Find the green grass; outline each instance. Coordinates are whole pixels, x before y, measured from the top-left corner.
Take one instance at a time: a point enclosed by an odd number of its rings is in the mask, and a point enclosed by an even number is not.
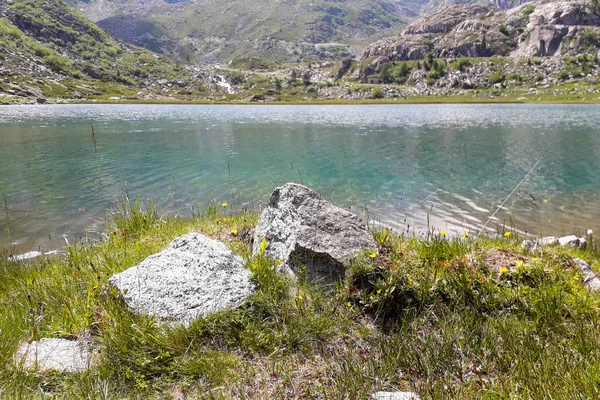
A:
[[[163,87],[152,87],[151,83],[161,79],[184,82],[185,88],[178,87],[169,89],[169,96],[190,100],[192,95],[197,96],[204,89],[199,81],[191,77],[181,64],[164,56],[160,56],[147,50],[122,43],[107,34],[83,16],[79,11],[72,8],[62,1],[15,0],[9,5],[14,14],[8,18],[0,18],[0,57],[8,68],[18,71],[23,68],[23,57],[31,64],[43,64],[56,74],[52,79],[32,79],[26,70],[14,75],[12,83],[24,83],[28,86],[37,88],[48,98],[71,98],[106,99],[113,96],[122,95],[134,96],[143,87],[146,91],[164,94]],[[13,66],[13,57],[4,57],[19,51],[22,55]],[[87,91],[80,88],[82,84],[96,87],[96,89]],[[0,85],[0,93],[9,89]]]
[[[529,399],[552,398],[598,398],[600,391],[600,294],[591,294],[580,284],[581,274],[568,263],[571,256],[582,257],[598,269],[600,255],[594,248],[578,251],[550,247],[536,254],[523,254],[516,236],[448,238],[444,232],[421,238],[402,236],[384,229],[373,233],[380,253],[358,255],[349,267],[345,281],[331,289],[319,289],[301,279],[295,282],[277,272],[277,262],[250,253],[250,229],[258,222],[256,213],[238,213],[214,204],[198,211],[189,219],[162,217],[151,204],[138,201],[113,210],[108,239],[101,243],[68,247],[63,256],[16,263],[0,256],[0,398],[65,398],[70,399],[175,398],[365,398],[376,390],[414,390],[424,398],[508,398]],[[107,283],[108,278],[165,247],[174,237],[194,230],[222,240],[246,261],[259,290],[243,307],[196,320],[188,327],[161,326],[155,319],[130,313]],[[19,342],[47,337],[74,337],[87,331],[95,335],[101,361],[83,375],[19,371],[11,367],[12,356]],[[491,261],[500,254],[507,255],[508,263],[494,266]]]

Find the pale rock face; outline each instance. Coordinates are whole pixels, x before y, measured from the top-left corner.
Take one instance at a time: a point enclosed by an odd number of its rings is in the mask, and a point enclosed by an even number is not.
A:
[[[591,291],[600,291],[600,280],[588,263],[583,260],[579,258],[574,258],[573,261],[576,265],[581,271],[583,275],[583,282],[586,287]]]
[[[38,341],[22,344],[13,357],[13,361],[16,367],[28,370],[67,372],[73,373],[82,372],[88,369],[91,363],[92,357],[89,344],[84,341],[77,341],[55,338],[45,338]]]
[[[523,57],[576,55],[585,51],[589,45],[584,38],[587,31],[591,30],[600,34],[600,20],[581,2],[560,1],[542,4],[528,3],[504,11],[496,11],[481,5],[456,5],[444,8],[429,14],[417,20],[407,27],[400,36],[393,38],[386,38],[367,46],[363,52],[362,59],[384,55],[394,61],[410,60],[423,58],[430,49],[436,57],[472,57],[511,56],[517,58]],[[428,43],[432,48],[425,47],[423,43]]]
[[[118,289],[128,306],[135,312],[148,315],[155,315],[161,321],[187,325],[196,318],[229,308],[239,307],[255,290],[255,285],[250,279],[250,271],[244,268],[242,261],[223,243],[209,238],[199,233],[190,233],[172,241],[165,250],[149,257],[137,265],[111,277],[109,283]]]
[[[374,393],[371,397],[375,400],[419,400],[420,398],[416,393],[412,392],[385,392],[382,391]]]
[[[260,252],[261,243],[265,238],[267,245],[263,255],[281,260],[284,264],[283,268],[291,272],[297,272],[305,266],[308,280],[320,280],[328,282],[341,278],[344,273],[344,266],[355,253],[369,249],[373,250],[377,247],[371,234],[367,231],[363,222],[358,216],[326,201],[316,192],[302,185],[291,183],[278,188],[271,194],[268,205],[263,212],[255,229],[254,242],[254,254]]]
[[[534,241],[524,240],[521,245],[522,248],[530,251],[534,251],[546,246],[557,245],[563,247],[567,246],[577,248],[585,248],[587,245],[587,239],[582,237],[580,238],[574,235],[571,235],[558,238],[553,236],[544,237]]]

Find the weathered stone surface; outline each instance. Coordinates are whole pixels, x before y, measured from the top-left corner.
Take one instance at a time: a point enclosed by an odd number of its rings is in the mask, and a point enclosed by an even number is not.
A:
[[[537,243],[541,246],[544,246],[558,244],[558,238],[557,238],[553,236],[547,236],[549,237],[544,237],[538,240],[537,239]]]
[[[581,271],[583,275],[583,282],[586,287],[591,291],[600,291],[600,280],[587,262],[579,258],[574,258],[573,261],[576,265]]]
[[[456,26],[468,18],[481,14],[485,14],[489,12],[488,7],[477,5],[457,5],[443,8],[415,21],[406,28],[404,33],[409,34],[440,33],[448,33]]]
[[[55,250],[51,251],[49,251],[45,253],[43,253],[39,251],[31,251],[23,254],[17,255],[13,255],[8,258],[8,260],[12,262],[23,261],[36,258],[42,256],[49,256],[59,254],[59,251]]]
[[[375,400],[419,400],[420,398],[416,393],[412,392],[385,392],[381,391],[373,394],[372,397]]]
[[[521,247],[525,249],[530,251],[534,251],[546,246],[554,245],[558,245],[562,247],[568,246],[572,247],[585,248],[587,245],[587,238],[579,238],[574,235],[570,235],[559,238],[552,236],[544,237],[534,241],[526,240],[522,241]]]
[[[340,278],[344,273],[344,265],[352,255],[366,249],[375,249],[376,245],[372,236],[366,229],[363,221],[356,215],[326,201],[316,192],[305,186],[293,183],[288,183],[283,186],[275,189],[271,195],[267,206],[263,212],[255,229],[254,242],[254,253],[259,252],[262,240],[266,238],[267,246],[264,255],[281,260],[284,264],[283,268],[297,273],[302,266],[306,267],[307,279],[329,281]]]
[[[570,236],[565,236],[558,239],[558,244],[563,247],[567,246],[571,247],[584,248],[587,246],[587,242],[586,238],[578,238],[577,236],[573,235],[568,235]]]
[[[26,370],[34,370],[45,371],[54,370],[60,372],[82,372],[88,369],[91,363],[92,358],[92,354],[88,343],[84,341],[78,341],[54,338],[45,338],[38,341],[22,344],[18,349],[13,358],[14,363],[17,368],[22,368]]]
[[[578,55],[586,51],[590,44],[589,38],[600,33],[600,21],[584,2],[559,1],[542,4],[528,3],[506,10],[497,11],[481,5],[454,5],[433,12],[417,20],[408,26],[400,36],[393,38],[386,38],[367,46],[363,52],[362,59],[384,56],[393,61],[411,60],[423,58],[430,49],[436,57],[486,57],[510,55],[518,58],[522,57]]]
[[[149,257],[137,265],[111,277],[109,283],[119,289],[128,306],[135,312],[156,316],[161,320],[187,324],[197,318],[228,308],[239,307],[255,291],[255,285],[250,279],[250,272],[242,266],[242,261],[231,252],[224,243],[209,238],[199,233],[191,233],[180,237],[171,242],[165,250]]]

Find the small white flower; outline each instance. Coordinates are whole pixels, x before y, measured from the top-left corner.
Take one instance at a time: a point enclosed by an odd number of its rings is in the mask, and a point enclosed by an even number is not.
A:
[[[594,232],[590,229],[587,230],[587,235],[590,235],[590,237],[593,233]]]

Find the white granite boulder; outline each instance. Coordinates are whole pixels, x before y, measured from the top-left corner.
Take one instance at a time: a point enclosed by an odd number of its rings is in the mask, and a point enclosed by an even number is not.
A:
[[[190,233],[173,240],[165,250],[149,257],[137,265],[111,277],[109,283],[118,289],[128,306],[135,312],[148,315],[155,315],[159,320],[187,325],[194,319],[225,309],[240,307],[255,291],[255,285],[250,278],[250,271],[245,269],[240,258],[235,256],[231,250],[223,243],[209,238],[199,233]]]
[[[531,251],[535,251],[540,249],[546,246],[557,245],[563,247],[569,246],[575,248],[585,248],[587,245],[587,239],[584,237],[578,237],[574,235],[571,235],[558,238],[554,236],[550,236],[541,238],[534,241],[528,240],[524,240],[521,245],[522,248]]]
[[[374,393],[371,397],[375,400],[419,400],[420,398],[416,393],[412,392],[385,392],[382,391]]]
[[[91,364],[92,356],[89,343],[85,341],[81,341],[53,338],[45,338],[40,340],[21,344],[12,358],[16,367],[26,370],[69,372],[73,373],[86,371]]]
[[[300,269],[305,268],[306,277],[310,280],[320,280],[328,283],[338,279],[344,275],[344,266],[355,253],[369,249],[374,251],[377,247],[372,236],[367,230],[363,221],[357,215],[336,206],[323,199],[320,194],[305,186],[293,183],[288,183],[283,186],[276,188],[271,195],[267,206],[262,213],[255,229],[254,240],[254,254],[260,252],[261,244],[264,238],[267,244],[264,255],[281,260],[283,264],[283,269],[297,273]]]

